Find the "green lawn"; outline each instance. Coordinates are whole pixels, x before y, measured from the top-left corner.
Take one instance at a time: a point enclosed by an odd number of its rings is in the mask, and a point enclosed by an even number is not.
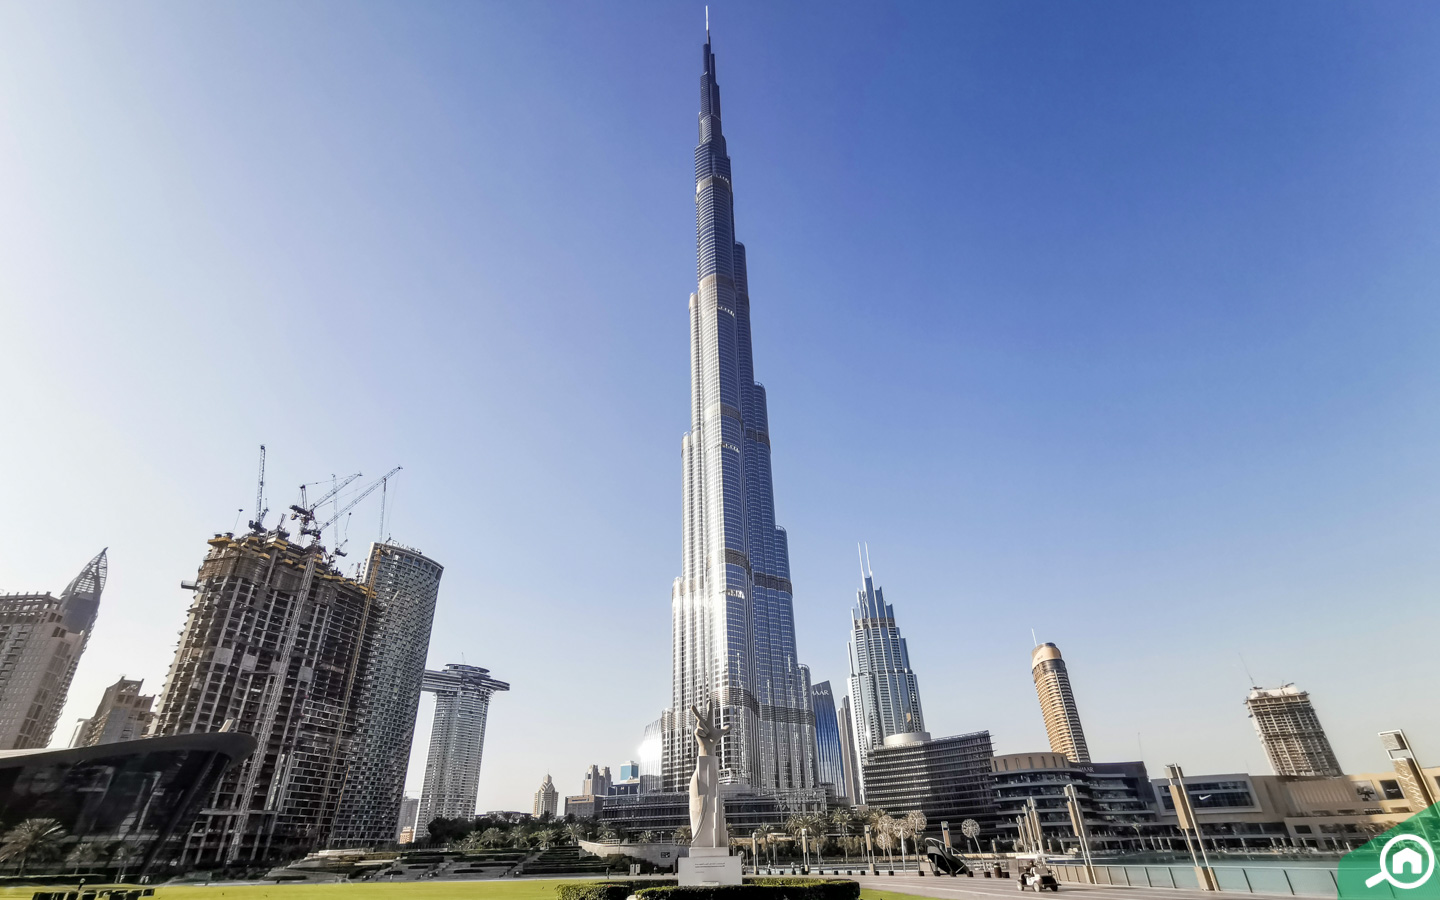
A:
[[[235,887],[190,885],[156,887],[155,900],[351,900],[498,900],[555,900],[555,887],[560,880],[496,880],[467,882],[417,882],[386,884],[252,885]],[[60,890],[62,885],[51,887],[0,888],[0,900],[28,900],[36,890]],[[867,889],[862,891],[861,900],[918,900],[914,895]]]
[[[861,892],[861,900],[924,900],[917,895],[864,888]]]
[[[210,886],[196,885],[157,886],[154,900],[351,900],[494,900],[555,900],[557,880],[497,880],[466,882],[425,882],[358,884]],[[57,885],[52,887],[0,888],[0,898],[30,898],[36,890],[60,890],[65,886]]]

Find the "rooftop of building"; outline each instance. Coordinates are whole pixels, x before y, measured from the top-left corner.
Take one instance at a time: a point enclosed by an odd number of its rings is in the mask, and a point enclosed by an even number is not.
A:
[[[1301,690],[1292,683],[1288,683],[1276,688],[1270,689],[1253,686],[1248,696],[1249,700],[1264,699],[1304,698],[1308,696],[1308,692]]]
[[[1032,652],[1032,668],[1042,662],[1048,660],[1055,659],[1057,660],[1062,658],[1061,653],[1056,645],[1052,642],[1045,642],[1036,646]]]

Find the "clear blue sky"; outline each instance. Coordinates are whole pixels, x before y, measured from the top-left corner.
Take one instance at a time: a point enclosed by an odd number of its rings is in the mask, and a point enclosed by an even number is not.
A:
[[[1065,651],[1096,758],[1184,763],[1191,772],[1269,771],[1241,705],[1248,678],[1309,688],[1348,770],[1383,769],[1377,730],[1404,726],[1431,763],[1440,762],[1432,663],[1440,624],[1440,302],[1440,9],[1433,4],[1086,3],[734,4],[711,7],[736,185],[738,232],[749,248],[757,376],[769,388],[778,514],[790,534],[800,651],[819,679],[842,685],[860,539],[909,639],[929,726],[939,735],[990,728],[1000,752],[1046,745],[1027,665],[1032,628]],[[206,540],[252,503],[256,445],[270,445],[273,507],[291,503],[298,482],[400,464],[392,533],[447,565],[430,661],[484,664],[515,687],[493,703],[480,808],[524,808],[547,770],[571,794],[589,762],[619,766],[669,697],[669,585],[679,568],[680,436],[688,425],[687,295],[694,285],[693,167],[703,14],[700,3],[10,3],[0,14],[0,590],[59,589],[101,546],[110,546],[111,582],[57,739],[122,672],[160,688]],[[351,523],[354,544],[379,527],[373,503]]]

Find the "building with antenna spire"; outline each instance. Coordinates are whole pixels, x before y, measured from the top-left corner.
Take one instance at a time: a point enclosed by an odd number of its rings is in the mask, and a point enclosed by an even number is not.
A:
[[[689,296],[691,378],[690,429],[682,439],[682,566],[672,586],[672,705],[664,717],[664,778],[666,791],[684,792],[694,771],[696,750],[690,708],[714,704],[728,732],[717,747],[720,781],[766,793],[814,792],[816,741],[808,678],[798,659],[786,532],[776,523],[767,399],[764,387],[755,380],[745,247],[737,242],[731,164],[722,127],[717,68],[708,31],[703,49],[695,169],[697,290]]]
[[[1032,673],[1052,752],[1062,754],[1075,763],[1090,763],[1090,756],[1065,663],[1058,648],[1054,643],[1046,642],[1035,647],[1032,653]]]
[[[858,761],[862,774],[874,751],[885,744],[886,739],[894,735],[925,733],[925,726],[916,676],[910,665],[907,645],[896,622],[893,606],[885,602],[882,589],[875,586],[866,548],[861,557],[862,588],[858,591],[856,608],[852,612],[852,635],[849,647],[850,667],[849,690]]]
[[[50,742],[80,658],[92,632],[108,571],[107,547],[98,553],[56,598],[47,592],[0,595],[0,750],[44,748]]]

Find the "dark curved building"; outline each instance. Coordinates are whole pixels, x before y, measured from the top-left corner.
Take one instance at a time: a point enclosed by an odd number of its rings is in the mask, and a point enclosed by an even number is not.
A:
[[[123,842],[130,845],[126,865],[130,875],[154,874],[179,863],[184,840],[207,796],[228,768],[251,755],[257,743],[252,736],[235,733],[207,733],[159,737],[62,750],[0,751],[0,833],[31,818],[54,818],[65,827],[73,844]]]

